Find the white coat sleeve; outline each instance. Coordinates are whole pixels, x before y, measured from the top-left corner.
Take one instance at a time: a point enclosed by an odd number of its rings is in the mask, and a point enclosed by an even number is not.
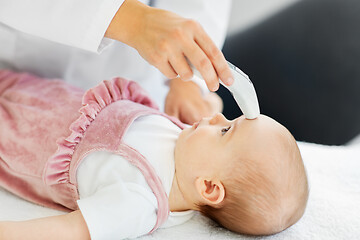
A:
[[[221,49],[225,40],[226,35],[227,31],[230,14],[231,6],[231,0],[154,0],[154,5],[152,6],[170,11],[171,11],[183,17],[193,19],[199,22],[202,26],[206,32],[211,38],[217,46],[217,47]],[[201,89],[204,94],[209,92],[207,87],[205,81],[199,81],[193,80]]]
[[[29,1],[19,0],[0,0],[0,22],[16,30],[55,42],[75,47],[94,52],[98,52],[112,40],[103,37],[113,17],[122,4],[124,0],[108,0],[104,1],[98,0],[33,0]]]

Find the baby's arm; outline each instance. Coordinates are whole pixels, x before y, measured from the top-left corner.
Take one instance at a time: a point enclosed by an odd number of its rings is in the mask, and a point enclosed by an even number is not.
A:
[[[78,210],[64,215],[62,215],[42,218],[25,221],[13,222],[0,222],[0,239],[6,239],[10,240],[15,239],[15,240],[20,239],[32,240],[33,239],[39,240],[46,239],[59,239],[64,240],[69,239],[90,240],[89,232],[85,221],[80,211]]]

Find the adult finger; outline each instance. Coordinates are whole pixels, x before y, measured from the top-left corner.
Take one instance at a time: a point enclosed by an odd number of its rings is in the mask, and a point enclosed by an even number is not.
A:
[[[217,74],[210,60],[200,47],[199,47],[195,41],[194,40],[191,47],[184,49],[184,54],[200,73],[204,79],[206,83],[209,90],[211,91],[215,91],[219,88],[219,84]]]
[[[176,78],[178,74],[173,68],[169,62],[166,63],[161,65],[155,66],[156,67],[169,79],[171,79]]]
[[[193,75],[193,73],[190,67],[187,62],[185,57],[182,52],[177,53],[179,54],[172,54],[172,56],[170,59],[170,63],[173,68],[176,72],[181,78],[183,80],[189,80]]]
[[[212,64],[215,69],[218,76],[226,85],[231,85],[233,82],[233,77],[225,58],[223,54],[220,50],[202,28],[197,32],[195,36],[195,40],[199,46],[204,52],[210,60]]]

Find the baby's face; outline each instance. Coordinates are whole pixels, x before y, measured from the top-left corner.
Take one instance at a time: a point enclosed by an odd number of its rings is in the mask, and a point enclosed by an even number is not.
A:
[[[176,168],[177,174],[183,174],[181,177],[189,178],[194,177],[199,174],[207,174],[209,171],[214,173],[223,168],[229,167],[230,163],[235,155],[239,152],[239,141],[245,140],[242,136],[242,132],[248,127],[246,122],[253,120],[246,120],[243,116],[231,121],[227,120],[222,114],[218,114],[210,118],[204,118],[200,121],[189,128],[184,129],[181,133],[177,141],[175,151]]]
[[[267,163],[262,161],[272,154],[278,154],[272,149],[277,149],[278,142],[274,136],[283,131],[281,128],[286,129],[272,119],[263,115],[254,120],[248,120],[243,116],[231,121],[227,120],[222,114],[218,114],[211,118],[205,118],[192,126],[183,130],[178,138],[175,149],[175,160],[177,175],[184,184],[191,184],[199,176],[218,176],[220,179],[229,177],[231,170],[234,166],[234,161],[238,161],[239,157],[254,159],[255,163],[265,168]]]
[[[184,129],[181,133],[177,141],[175,151],[178,156],[181,156],[181,162],[177,162],[177,171],[183,167],[187,169],[195,169],[192,167],[198,167],[206,165],[216,167],[217,162],[216,159],[220,158],[224,160],[224,156],[228,154],[227,150],[229,151],[233,151],[230,147],[230,143],[236,138],[233,138],[238,132],[235,126],[241,121],[241,118],[231,121],[227,120],[222,114],[218,114],[211,118],[204,118],[200,121],[192,125],[192,127]]]

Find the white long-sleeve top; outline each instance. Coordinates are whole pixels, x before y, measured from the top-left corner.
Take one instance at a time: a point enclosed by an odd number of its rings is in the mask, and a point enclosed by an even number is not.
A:
[[[8,68],[18,71],[28,71],[43,77],[64,79],[72,84],[86,89],[105,79],[109,79],[115,76],[120,76],[136,81],[150,93],[162,109],[168,89],[165,83],[166,79],[157,69],[149,64],[138,54],[136,50],[122,43],[105,38],[104,35],[112,19],[124,0],[108,0],[104,1],[96,0],[34,0],[30,1],[18,0],[0,0],[0,68]],[[231,0],[151,0],[153,6],[174,12],[184,17],[195,19],[201,23],[205,30],[217,45],[221,47],[225,38],[231,4]],[[149,4],[149,0],[142,0],[145,4]],[[202,89],[206,88],[204,83]]]

